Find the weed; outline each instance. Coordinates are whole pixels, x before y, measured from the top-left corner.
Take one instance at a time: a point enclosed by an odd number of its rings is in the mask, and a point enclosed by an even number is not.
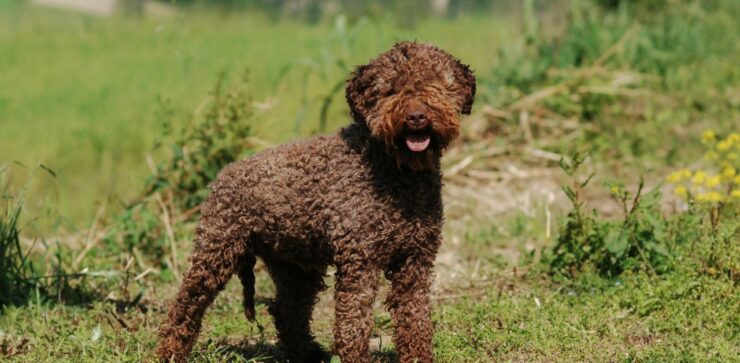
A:
[[[39,303],[50,301],[64,302],[76,304],[87,303],[97,297],[97,292],[90,290],[86,283],[87,272],[71,272],[67,269],[71,256],[58,245],[53,248],[41,237],[36,237],[32,241],[22,240],[23,227],[33,222],[22,223],[21,219],[24,214],[24,201],[28,183],[17,187],[11,186],[10,168],[6,165],[0,165],[0,292],[0,310],[10,305],[22,305],[33,299]],[[54,177],[54,172],[40,163],[31,173],[32,177],[36,170],[44,170]]]
[[[250,120],[253,114],[248,84],[248,73],[244,72],[237,83],[225,90],[226,76],[223,72],[208,97],[193,111],[190,121],[183,123],[178,123],[172,120],[173,113],[166,102],[161,102],[164,132],[154,148],[167,148],[167,158],[156,167],[153,176],[148,179],[143,194],[112,219],[105,241],[110,251],[124,251],[149,264],[159,267],[175,268],[176,258],[176,241],[180,236],[182,222],[192,221],[197,214],[197,208],[208,194],[208,185],[226,165],[250,154],[253,150]],[[184,124],[182,129],[174,128],[176,124]]]
[[[676,193],[691,205],[690,209],[667,218],[658,211],[661,198],[658,186],[644,194],[644,180],[640,180],[636,192],[631,193],[618,183],[607,183],[612,199],[616,201],[622,212],[622,221],[616,222],[603,218],[594,211],[588,213],[582,195],[593,175],[580,182],[576,177],[577,170],[585,158],[577,153],[570,161],[561,160],[561,168],[573,179],[572,186],[564,186],[563,190],[573,206],[566,217],[555,245],[544,258],[553,273],[568,278],[575,277],[584,272],[592,271],[602,276],[616,277],[625,272],[646,270],[654,276],[675,269],[677,263],[698,265],[699,271],[712,275],[725,274],[732,280],[738,280],[738,265],[737,242],[740,235],[740,221],[737,217],[737,202],[734,197],[734,168],[722,154],[709,160],[720,160],[723,173],[714,175],[700,170],[694,173],[685,169],[669,174],[668,181],[679,184],[675,189]],[[705,142],[710,145],[708,154],[712,155],[720,142],[725,155],[733,153],[735,134],[730,134],[726,139],[715,142],[713,133],[705,133]],[[706,191],[707,188],[717,188],[723,192]],[[679,183],[692,183],[689,188]],[[692,197],[704,194],[705,198]]]
[[[185,210],[198,206],[208,194],[207,186],[216,176],[221,169],[230,163],[250,154],[253,150],[250,119],[253,113],[249,91],[249,76],[246,70],[231,89],[225,90],[226,73],[222,73],[208,97],[193,112],[192,119],[185,123],[175,121],[171,119],[172,113],[166,104],[161,104],[164,130],[160,140],[156,143],[155,148],[164,147],[169,149],[169,157],[158,166],[153,176],[147,182],[145,196],[161,193],[172,200],[176,206]],[[176,129],[174,125],[186,125],[181,129]]]
[[[0,216],[0,291],[4,291],[0,296],[0,307],[7,305],[24,301],[32,290],[33,285],[29,279],[29,275],[33,270],[32,264],[28,259],[28,255],[22,250],[20,241],[19,218],[23,203],[22,198],[8,194],[8,185],[2,179],[3,185],[0,185],[2,214]],[[0,177],[5,176],[7,165],[0,165]]]
[[[693,171],[685,168],[670,173],[666,178],[667,182],[674,184],[674,193],[689,207],[684,213],[706,223],[699,223],[696,229],[702,231],[700,239],[704,239],[709,248],[702,251],[694,251],[704,264],[704,270],[714,275],[721,271],[725,271],[735,279],[740,279],[740,269],[737,242],[740,238],[740,174],[740,133],[734,132],[723,138],[712,130],[707,130],[702,133],[702,141],[705,146],[704,166]]]
[[[582,195],[594,174],[582,181],[576,179],[578,169],[586,158],[578,152],[569,161],[561,160],[561,167],[565,173],[573,179],[572,186],[564,186],[563,190],[573,207],[566,217],[555,245],[546,260],[553,273],[568,277],[574,277],[585,271],[593,271],[603,276],[614,277],[627,270],[649,269],[652,273],[665,272],[670,266],[668,244],[664,234],[666,227],[666,223],[659,213],[660,192],[657,187],[647,193],[643,193],[644,181],[640,180],[637,191],[633,194],[613,182],[608,184],[612,197],[621,207],[623,214],[621,222],[606,220],[594,212],[588,213]]]

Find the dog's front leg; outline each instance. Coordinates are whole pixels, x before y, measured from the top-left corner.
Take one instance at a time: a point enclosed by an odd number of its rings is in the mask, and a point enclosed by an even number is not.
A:
[[[433,362],[432,340],[433,334],[429,293],[432,276],[433,261],[426,259],[419,259],[410,256],[399,268],[388,272],[387,275],[391,282],[391,289],[386,301],[386,305],[391,314],[395,330],[393,340],[400,363],[415,362],[421,363]]]
[[[354,258],[344,263],[337,261],[335,296],[334,350],[340,358],[342,363],[359,363],[370,362],[369,341],[373,326],[372,311],[372,306],[376,296],[379,277],[378,269],[365,262]]]

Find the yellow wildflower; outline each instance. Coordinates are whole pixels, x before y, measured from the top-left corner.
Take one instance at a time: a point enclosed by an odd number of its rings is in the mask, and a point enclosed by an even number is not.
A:
[[[719,175],[715,175],[715,176],[708,177],[705,184],[708,188],[713,188],[717,186],[721,183],[721,178]]]
[[[715,160],[719,158],[719,154],[716,152],[712,150],[705,152],[705,159],[710,160]]]
[[[667,178],[666,178],[668,182],[673,183],[679,182],[680,181],[684,179],[688,179],[692,177],[692,172],[688,169],[684,168],[679,170],[678,170],[669,174]]]
[[[736,172],[736,171],[734,167],[730,166],[726,166],[723,170],[722,172],[722,176],[724,179],[729,181],[733,179],[734,176],[735,178]]]
[[[727,138],[730,142],[736,145],[740,145],[740,133],[734,132],[735,133],[731,133]]]
[[[727,160],[733,161],[738,159],[738,154],[733,152],[729,153],[728,153],[726,157]],[[737,144],[739,148],[740,146],[740,142]]]
[[[666,178],[666,181],[670,183],[674,183],[679,182],[682,178],[682,176],[679,171],[678,171],[670,173]]]
[[[618,186],[612,186],[610,189],[611,193],[615,195],[619,194],[620,190]]]
[[[722,141],[717,144],[717,150],[721,151],[722,152],[728,151],[731,148],[733,143],[728,139]]]
[[[711,130],[707,130],[702,133],[702,142],[706,144],[713,142],[716,140],[716,134]]]
[[[677,186],[674,190],[674,194],[680,197],[685,199],[688,197],[688,193],[687,189],[683,186]]]
[[[708,192],[710,193],[705,193],[699,194],[696,198],[698,202],[706,203],[707,202],[718,202],[722,201],[723,197],[721,193],[715,192]]]
[[[718,192],[710,192],[709,195],[709,201],[712,202],[719,202],[723,200],[723,195]]]
[[[730,195],[731,197],[735,199],[740,200],[740,190],[733,190]]]
[[[692,183],[695,184],[703,184],[706,179],[707,175],[706,172],[702,171],[698,171],[694,176],[692,179]]]

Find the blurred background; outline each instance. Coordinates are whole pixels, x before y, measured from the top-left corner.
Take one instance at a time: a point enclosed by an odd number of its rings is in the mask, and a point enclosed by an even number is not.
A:
[[[349,121],[341,84],[354,66],[364,63],[399,40],[416,40],[434,43],[472,64],[482,78],[491,72],[502,46],[515,40],[523,30],[522,4],[503,1],[251,1],[44,0],[21,2],[1,0],[2,66],[0,113],[3,119],[0,152],[4,161],[18,161],[29,167],[40,161],[55,171],[59,208],[74,226],[93,217],[98,204],[109,199],[131,199],[140,188],[142,180],[151,173],[145,160],[163,130],[162,105],[172,112],[174,127],[182,126],[224,73],[232,81],[248,71],[249,91],[255,114],[249,124],[255,135],[273,144],[320,132],[330,132]],[[562,28],[568,5],[560,3],[552,8],[537,7]]]
[[[341,86],[349,71],[402,39],[432,42],[469,63],[478,75],[479,93],[475,109],[502,108],[540,85],[561,76],[551,72],[591,65],[615,44],[622,46],[602,62],[611,69],[635,71],[639,79],[623,77],[621,88],[654,85],[662,90],[692,91],[711,82],[717,97],[727,97],[723,90],[736,85],[738,69],[729,61],[737,51],[733,1],[555,1],[413,0],[409,1],[227,0],[199,1],[85,0],[0,0],[0,82],[4,85],[0,91],[0,153],[4,162],[18,161],[31,168],[40,161],[57,173],[53,183],[41,187],[74,228],[92,218],[101,202],[132,199],[141,188],[142,180],[151,174],[146,155],[160,156],[154,148],[167,117],[175,128],[184,125],[223,73],[232,82],[248,71],[249,95],[254,109],[249,123],[253,135],[269,143],[278,143],[319,132],[330,132],[349,121]],[[588,100],[612,97],[603,92],[587,95]],[[593,120],[598,110],[582,112]],[[627,33],[625,44],[616,43]],[[638,28],[634,21],[646,24]]]
[[[740,84],[740,0],[379,0],[0,0],[0,312],[0,357],[22,361],[52,360],[77,355],[92,361],[150,360],[158,323],[184,269],[199,205],[207,193],[207,183],[228,163],[284,142],[334,131],[350,122],[343,85],[350,71],[403,39],[430,42],[448,51],[475,69],[478,89],[472,115],[463,119],[462,136],[445,154],[445,244],[439,256],[434,290],[437,357],[439,361],[730,361],[740,355],[736,343],[740,312]],[[237,286],[216,303],[205,342],[195,350],[198,362],[234,358],[271,361],[274,332],[262,301],[257,324],[232,319],[241,315]],[[378,304],[374,343],[380,359],[392,359],[390,319]],[[314,323],[318,339],[327,346],[331,339],[331,296],[323,296]],[[258,265],[258,296],[271,296],[273,288]]]

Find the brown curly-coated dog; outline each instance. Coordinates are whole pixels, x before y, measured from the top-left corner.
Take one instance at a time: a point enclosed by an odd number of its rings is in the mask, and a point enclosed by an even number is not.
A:
[[[354,122],[335,134],[274,148],[226,167],[211,185],[212,192],[201,208],[201,221],[195,232],[195,249],[190,258],[191,264],[161,332],[158,353],[162,360],[185,361],[195,343],[205,311],[233,274],[237,274],[243,284],[245,317],[254,319],[254,267],[256,256],[262,258],[276,286],[276,297],[268,308],[274,319],[281,349],[289,362],[316,362],[327,358],[310,331],[311,313],[329,265],[336,265],[334,349],[343,363],[370,362],[369,341],[373,324],[372,307],[382,273],[392,284],[386,303],[395,328],[394,343],[400,362],[433,362],[431,312],[429,294],[435,256],[440,245],[443,216],[440,162],[441,151],[459,134],[460,114],[470,114],[477,84],[471,70],[453,56],[431,45],[403,41],[363,66],[357,67],[346,84],[346,96]]]

